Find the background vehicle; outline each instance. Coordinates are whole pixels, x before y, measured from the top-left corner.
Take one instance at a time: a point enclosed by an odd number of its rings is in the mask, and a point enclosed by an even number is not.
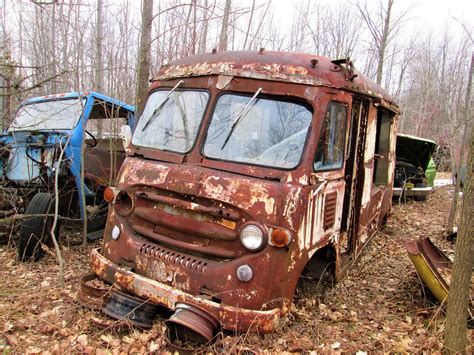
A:
[[[405,196],[413,197],[418,200],[426,200],[427,196],[432,192],[434,185],[434,181],[436,174],[436,166],[432,157],[437,147],[434,141],[404,134],[397,134],[396,159],[393,196],[398,197],[403,194]]]
[[[102,249],[92,251],[90,266],[98,277],[142,299],[137,300],[120,294],[104,307],[108,314],[120,318],[127,317],[126,304],[144,304],[144,299],[176,311],[168,321],[170,334],[191,334],[208,341],[218,326],[228,330],[269,332],[274,329],[280,315],[288,312],[300,274],[319,279],[327,275],[340,279],[383,221],[391,206],[398,107],[380,87],[355,70],[349,60],[333,60],[313,55],[262,51],[226,52],[192,56],[163,67],[152,82],[145,110],[139,121],[115,186],[105,191],[111,203]]]
[[[124,158],[124,149],[117,133],[122,124],[133,125],[134,108],[120,101],[96,92],[80,93],[75,92],[66,94],[52,95],[25,100],[20,106],[10,126],[0,138],[0,148],[1,154],[0,175],[2,191],[2,206],[4,215],[20,213],[27,215],[50,215],[54,209],[55,172],[59,169],[58,187],[61,216],[81,219],[87,208],[89,219],[89,230],[101,229],[105,224],[107,205],[103,199],[103,192],[106,186],[114,182],[118,170]],[[51,217],[38,216],[25,219],[21,225],[18,246],[20,258],[24,260],[39,259],[43,254],[40,244],[50,242]],[[86,202],[86,206],[82,205],[79,192],[81,183],[80,171],[81,161],[81,146],[85,139],[84,179]],[[61,161],[58,160],[63,149],[64,153]]]

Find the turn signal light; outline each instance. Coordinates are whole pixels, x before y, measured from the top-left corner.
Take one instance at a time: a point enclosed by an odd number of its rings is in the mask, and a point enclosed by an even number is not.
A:
[[[291,235],[289,231],[282,229],[277,229],[279,228],[272,230],[271,238],[271,242],[273,246],[280,248],[287,246],[291,241]]]
[[[112,187],[107,187],[104,192],[104,199],[106,202],[111,203],[113,202],[115,197],[115,193]]]

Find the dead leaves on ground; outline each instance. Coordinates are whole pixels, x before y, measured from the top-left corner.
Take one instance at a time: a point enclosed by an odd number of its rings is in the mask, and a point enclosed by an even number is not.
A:
[[[321,285],[316,286],[308,280],[303,280],[289,315],[281,319],[277,332],[265,335],[249,334],[225,334],[207,350],[211,352],[238,352],[255,353],[278,352],[302,352],[333,353],[351,352],[361,355],[371,352],[413,352],[441,350],[444,325],[444,313],[424,289],[402,245],[406,241],[428,235],[449,256],[453,255],[453,245],[445,239],[448,214],[446,201],[451,199],[446,187],[438,190],[425,202],[409,202],[400,206],[395,203],[386,228],[376,235],[357,264],[345,280],[321,293]],[[58,268],[53,257],[47,257],[37,263],[19,263],[15,251],[0,245],[0,267],[3,275],[0,284],[0,351],[55,354],[75,352],[90,354],[115,354],[160,352],[165,350],[163,319],[158,320],[150,331],[133,328],[122,331],[98,328],[92,320],[103,316],[81,307],[75,301],[80,276],[88,271],[88,254],[77,246],[63,247],[63,256],[66,261],[66,287],[61,291],[56,277]],[[97,242],[88,246],[89,251],[101,243]]]

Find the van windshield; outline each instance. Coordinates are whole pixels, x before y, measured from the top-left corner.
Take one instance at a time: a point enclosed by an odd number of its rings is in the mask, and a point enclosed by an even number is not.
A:
[[[14,131],[53,130],[70,130],[75,127],[81,115],[83,108],[83,103],[77,98],[73,99],[55,100],[28,104],[20,107],[8,130],[9,131]]]
[[[161,90],[153,92],[147,102],[143,113],[138,123],[131,142],[135,145],[181,153],[187,153],[193,146],[202,120],[209,96],[208,93],[202,91],[178,90],[173,91],[169,90]]]
[[[203,153],[210,158],[281,168],[293,168],[297,166],[301,158],[307,134],[312,118],[312,113],[308,107],[299,103],[261,98],[257,98],[248,105],[251,97],[232,94],[224,94],[218,99],[208,131]]]

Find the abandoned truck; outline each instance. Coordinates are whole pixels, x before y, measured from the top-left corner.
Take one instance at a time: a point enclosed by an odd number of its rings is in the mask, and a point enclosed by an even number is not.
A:
[[[103,198],[104,189],[114,180],[125,155],[118,132],[122,124],[133,124],[134,108],[120,101],[96,92],[80,93],[69,93],[32,98],[21,103],[9,127],[0,138],[0,181],[2,193],[0,202],[4,216],[23,213],[25,218],[21,224],[18,246],[20,260],[38,260],[43,254],[41,243],[50,244],[52,217],[47,215],[54,212],[54,188],[58,187],[60,216],[81,219],[84,215],[84,209],[88,211],[88,230],[91,231],[105,227],[108,205]],[[84,158],[84,189],[86,206],[83,205],[80,193],[81,189],[81,148],[83,139],[85,143]],[[58,180],[56,185],[56,171],[58,171]]]
[[[436,171],[436,166],[432,157],[437,148],[437,144],[431,140],[404,134],[397,134],[396,149],[396,159],[394,177],[393,197],[398,197],[402,196],[407,197],[412,197],[416,200],[426,200],[428,196],[433,190]]]
[[[277,324],[279,316],[288,312],[299,277],[304,273],[319,279],[327,272],[339,280],[390,211],[391,206],[398,107],[379,86],[355,70],[350,60],[332,60],[314,55],[260,51],[202,54],[182,59],[162,67],[152,81],[144,113],[138,122],[115,186],[105,190],[105,198],[111,203],[102,248],[93,250],[90,261],[91,268],[100,279],[125,291],[114,290],[102,309],[108,314],[120,319],[127,316],[141,326],[154,315],[134,312],[145,302],[160,305],[175,311],[167,323],[169,332],[192,334],[197,338],[209,341],[217,327],[233,331],[272,332]],[[89,289],[82,299],[93,298],[93,291]]]

